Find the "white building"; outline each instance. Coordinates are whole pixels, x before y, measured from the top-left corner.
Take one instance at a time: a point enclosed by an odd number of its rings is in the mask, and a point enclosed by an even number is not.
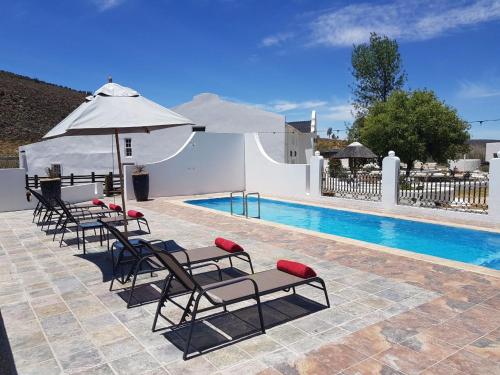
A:
[[[176,153],[186,142],[193,131],[203,131],[215,133],[259,133],[262,144],[267,154],[278,162],[299,163],[306,163],[312,152],[315,129],[315,119],[311,121],[314,125],[309,127],[309,133],[293,130],[286,123],[284,116],[247,105],[223,100],[214,94],[205,93],[195,96],[192,101],[173,107],[174,111],[187,117],[197,124],[193,126],[184,126],[160,130],[147,134],[140,133],[120,135],[123,164],[144,164],[162,160]],[[113,156],[113,136],[66,136],[26,145],[20,147],[20,166],[26,169],[29,175],[45,175],[45,169],[53,164],[59,164],[63,175],[73,174],[106,173],[111,171],[116,160]]]

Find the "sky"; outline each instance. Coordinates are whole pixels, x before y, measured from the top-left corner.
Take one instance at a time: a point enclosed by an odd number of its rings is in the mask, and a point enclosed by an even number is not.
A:
[[[446,103],[456,108],[461,117],[468,121],[500,119],[500,0],[415,0],[359,1],[305,0],[0,0],[0,69],[81,90],[93,91],[106,82],[110,74],[117,83],[134,88],[147,97],[169,108],[190,100],[194,95],[204,92],[215,93],[226,99],[258,106],[284,115],[289,121],[309,119],[312,109],[317,110],[320,132],[331,127],[344,137],[345,124],[352,122],[350,58],[353,44],[364,43],[372,30],[398,40],[407,78],[406,89],[431,89]],[[500,138],[500,122],[471,123],[472,138]]]

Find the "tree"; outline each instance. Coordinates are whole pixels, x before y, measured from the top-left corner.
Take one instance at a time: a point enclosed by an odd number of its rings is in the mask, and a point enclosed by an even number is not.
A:
[[[449,159],[453,159],[468,149],[467,142],[470,138],[469,131],[469,124],[462,120],[454,109],[439,100],[432,91],[423,90],[410,92],[398,91],[392,94],[386,102],[377,102],[369,110],[364,120],[364,124],[360,131],[360,137],[362,142],[380,156],[387,155],[388,151],[393,150],[407,166],[407,176],[416,160],[424,162],[430,158],[436,162],[445,162]]]
[[[326,134],[327,136],[327,138],[331,138],[332,134],[332,130],[333,131],[331,127],[330,126],[327,130]]]
[[[371,33],[369,42],[354,46],[351,59],[353,76],[356,82],[352,87],[355,107],[357,111],[363,113],[372,105],[380,101],[385,102],[392,92],[402,89],[406,79],[406,75],[402,66],[402,61],[396,40],[392,40],[385,36],[380,36],[375,33]]]
[[[355,120],[351,126],[347,128],[348,138],[350,142],[356,141],[360,140],[360,130],[363,125],[363,118],[371,106],[380,101],[385,102],[392,92],[402,89],[406,78],[406,74],[403,69],[402,62],[397,41],[389,39],[387,36],[380,36],[375,33],[371,33],[369,41],[370,42],[354,46],[351,59],[352,68],[352,72],[355,82],[351,87],[354,98]]]

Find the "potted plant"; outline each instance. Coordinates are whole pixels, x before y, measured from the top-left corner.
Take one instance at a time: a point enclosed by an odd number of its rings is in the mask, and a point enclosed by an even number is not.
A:
[[[149,174],[146,169],[144,165],[136,165],[132,173],[132,177],[134,192],[137,201],[147,201],[149,194]]]
[[[47,177],[40,179],[41,195],[51,202],[55,202],[55,198],[61,198],[61,179],[55,168],[50,167],[46,169]]]

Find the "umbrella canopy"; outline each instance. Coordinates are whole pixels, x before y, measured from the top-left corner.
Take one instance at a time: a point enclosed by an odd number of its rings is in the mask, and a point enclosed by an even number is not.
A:
[[[100,88],[82,104],[46,134],[43,138],[50,138],[73,135],[97,135],[114,134],[116,128],[121,133],[149,132],[150,130],[192,124],[194,123],[185,117],[141,96],[137,91],[114,83],[108,83]]]
[[[146,132],[157,129],[193,124],[191,120],[143,97],[135,90],[110,82],[100,88],[82,104],[44,136],[44,138],[51,138],[63,136],[88,135],[99,135],[114,134],[117,153],[120,181],[122,189],[124,185],[120,150],[119,133],[131,133]],[[124,215],[127,215],[125,198],[122,190],[121,198]],[[124,220],[125,234],[127,236],[127,221]]]
[[[334,155],[333,158],[340,159],[372,159],[377,157],[370,149],[358,142],[353,142],[343,149]]]

